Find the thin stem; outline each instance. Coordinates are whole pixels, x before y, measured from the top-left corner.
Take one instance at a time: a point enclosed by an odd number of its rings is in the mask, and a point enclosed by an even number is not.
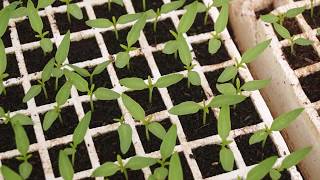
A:
[[[111,9],[111,0],[108,0],[108,10],[110,13]]]
[[[295,55],[294,44],[291,40],[290,46],[291,52],[293,55]]]
[[[149,103],[152,104],[152,98],[153,90],[153,86],[151,87],[149,87]]]
[[[147,126],[145,126],[145,130],[147,141],[151,140],[150,139],[149,131],[148,130]]]
[[[61,114],[59,112],[59,117],[58,115],[60,123],[63,124],[63,120]]]
[[[114,27],[114,29],[115,35],[117,40],[119,40],[119,34],[117,29],[115,25]]]
[[[187,87],[190,88],[191,84],[189,78],[186,79],[188,79],[187,82]]]
[[[157,15],[153,24],[153,31],[156,32],[157,30],[158,17]]]
[[[209,9],[208,9],[205,14],[204,21],[204,25],[206,25],[208,20]]]
[[[92,86],[93,82],[93,74],[91,74],[90,77],[90,86]]]
[[[45,86],[45,83],[42,83],[41,85],[44,92],[45,98],[48,99],[48,95],[47,90]]]
[[[314,13],[314,0],[311,0],[311,16],[313,19]]]
[[[207,111],[206,113],[207,109],[206,106],[203,110],[203,125],[207,124],[206,123],[206,121]]]
[[[72,155],[72,163],[74,166],[75,160],[75,152],[73,152]]]
[[[59,90],[58,89],[58,85],[59,81],[58,83],[59,78],[57,77],[56,76],[55,83],[55,91]]]
[[[93,97],[93,93],[90,93],[89,97],[90,95],[90,106],[92,111],[94,111]]]
[[[143,7],[143,11],[146,11],[146,0],[142,0]]]
[[[126,180],[128,180],[128,174],[126,169],[124,169],[123,172]]]

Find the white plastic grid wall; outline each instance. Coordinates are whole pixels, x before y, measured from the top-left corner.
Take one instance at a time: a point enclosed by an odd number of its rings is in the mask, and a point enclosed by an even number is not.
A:
[[[37,143],[30,145],[30,152],[39,152],[43,170],[46,179],[59,179],[54,174],[49,154],[48,149],[61,145],[67,144],[72,141],[72,135],[70,135],[50,140],[46,140],[42,127],[40,115],[53,108],[55,104],[49,104],[38,106],[33,98],[27,104],[27,109],[16,111],[31,116],[34,122],[34,127]],[[233,138],[252,133],[263,128],[265,124],[270,125],[272,121],[272,117],[266,105],[259,92],[255,91],[250,94],[250,97],[263,122],[258,124],[231,131],[230,139],[233,142],[229,145],[235,156],[237,170],[227,173],[207,178],[205,179],[237,179],[238,176],[244,176],[252,166],[247,166]],[[10,20],[9,26],[11,31],[12,47],[6,48],[6,53],[10,54],[14,53],[18,62],[21,77],[9,79],[5,83],[6,87],[22,84],[25,93],[31,86],[31,81],[40,79],[41,72],[32,73],[28,73],[23,52],[32,49],[39,48],[39,41],[21,45],[16,27],[16,23],[26,19],[24,18],[17,19]],[[203,179],[200,169],[196,160],[189,156],[195,148],[211,144],[218,144],[220,140],[217,134],[205,138],[192,141],[187,141],[186,135],[178,117],[168,114],[167,110],[165,110],[154,114],[155,120],[160,121],[169,117],[172,123],[176,124],[178,128],[178,137],[180,144],[176,146],[175,150],[179,152],[183,152],[190,168],[194,179]],[[214,95],[206,78],[205,73],[222,69],[235,63],[235,58],[239,59],[240,55],[227,30],[222,33],[222,39],[230,57],[235,57],[222,63],[202,66],[195,60],[192,62],[196,65],[195,69],[201,76],[201,85],[206,95],[207,99],[211,99]],[[105,42],[101,33],[112,30],[113,29],[89,29],[71,33],[71,41],[73,42],[94,37],[101,51],[102,57],[87,60],[74,64],[80,67],[91,67],[107,60],[112,56],[108,51],[108,47]],[[81,179],[90,176],[93,170],[101,164],[94,143],[93,138],[116,130],[120,123],[115,123],[104,126],[90,129],[85,136],[85,144],[89,155],[92,168],[76,173],[74,178]],[[155,46],[150,46],[144,34],[142,32],[139,41],[141,49],[130,52],[131,56],[144,55],[151,70],[152,75],[156,81],[161,75],[152,53],[163,50],[164,44],[159,44]],[[126,122],[130,125],[133,130],[133,143],[135,151],[137,155],[157,157],[159,153],[158,151],[147,154],[145,152],[136,128],[139,123],[135,122],[129,114],[120,100],[118,101],[121,111],[125,118]],[[51,40],[58,46],[63,37],[60,33],[56,22],[55,15],[66,11],[66,6],[54,7],[50,6],[39,12],[40,15],[48,17],[53,37]],[[87,95],[80,96],[75,88],[72,88],[71,97],[63,107],[74,106],[78,119],[84,116],[84,109],[82,103],[90,101]],[[84,0],[77,3],[80,7],[84,8],[90,20],[96,18],[93,6],[106,3],[106,0]],[[277,132],[272,134],[272,140],[276,147],[280,157],[287,155],[289,151],[280,133]],[[120,86],[116,71],[113,66],[108,66],[108,73],[115,91],[123,93],[126,89]],[[208,41],[211,37],[210,32],[192,36],[185,35],[190,45]],[[179,15],[183,14],[185,10],[178,10],[161,16],[160,20],[170,18],[176,28],[179,22]],[[167,88],[159,89],[162,99],[167,109],[171,108],[173,104]],[[20,153],[16,150],[12,150],[0,153],[0,160],[13,158]],[[250,72],[246,69],[242,69],[239,73],[242,78],[246,81],[253,80]],[[133,3],[129,0],[124,0],[125,7],[128,13],[134,13]],[[294,166],[290,171],[292,179],[303,179],[297,170]],[[210,10],[210,17],[215,21],[218,15],[218,11],[215,7]],[[143,169],[145,179],[151,173],[150,168]],[[120,25],[119,29],[131,26],[132,23],[124,25]],[[8,0],[4,0],[4,7],[9,4]],[[204,3],[209,4],[211,0],[204,0]],[[216,117],[219,113],[215,108],[214,110]],[[163,0],[164,4],[170,2],[169,0]],[[194,52],[192,56],[196,59]],[[185,74],[185,71],[179,73]]]

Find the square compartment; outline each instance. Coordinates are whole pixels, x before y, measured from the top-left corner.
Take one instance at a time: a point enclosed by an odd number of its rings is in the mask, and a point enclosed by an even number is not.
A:
[[[25,94],[24,95],[24,90],[22,86],[23,85],[13,85],[15,86],[6,87],[6,91],[5,95],[3,92],[0,96],[0,106],[6,111],[8,111],[13,112],[18,110],[27,109],[27,104],[23,103],[22,100]]]
[[[69,29],[71,33],[72,32],[76,32],[88,29],[90,29],[90,27],[85,24],[85,21],[89,20],[85,9],[83,8],[82,7],[83,19],[79,20],[70,15],[71,21],[69,24],[67,13],[57,13],[54,15],[56,20],[56,23],[60,32],[60,34],[66,34]]]
[[[11,47],[12,45],[11,36],[10,35],[11,31],[10,28],[7,28],[7,29],[1,38],[3,42],[5,47]],[[1,7],[0,9],[2,9]]]
[[[313,29],[315,29],[319,27],[320,25],[320,18],[319,20],[320,14],[320,6],[315,6],[314,9],[314,13],[312,18],[311,15],[311,10],[309,9],[304,11],[303,14],[304,17],[306,21],[311,27]]]
[[[160,51],[156,51],[158,52],[154,52],[153,55],[158,68],[161,74],[164,75],[172,73],[184,71],[184,66],[180,60],[179,57],[175,58],[173,54],[167,55],[169,54],[165,54]]]
[[[146,8],[145,12],[146,11],[150,9],[153,9],[155,11],[163,5],[163,2],[160,0],[155,1],[151,1],[145,0],[146,4]],[[139,12],[144,12],[142,2],[142,0],[133,0],[131,1],[136,13]]]
[[[16,78],[21,76],[20,73],[17,60],[15,54],[7,54],[6,56],[7,58],[7,62],[6,73],[10,74],[8,75],[10,76],[6,79],[12,78]]]
[[[75,41],[71,42],[70,47],[70,49],[68,57],[69,63],[72,64],[79,62],[81,62],[94,59],[101,57],[102,57],[99,46],[98,45],[95,38],[93,37],[94,38],[84,39],[79,41]]]
[[[136,77],[144,79],[144,80],[149,78],[147,77],[150,76],[152,77],[152,74],[147,61],[145,57],[142,55],[137,56],[131,57],[130,61],[129,62],[129,70],[127,66],[123,68],[119,69],[120,68],[115,68],[115,70],[119,80],[125,78],[132,77]]]
[[[151,22],[147,23],[143,31],[147,40],[149,44],[149,45],[154,46],[157,44],[164,43],[175,38],[174,37],[170,32],[170,30],[175,31],[175,27],[172,22],[170,18],[165,19],[160,21],[159,22],[158,20],[156,32],[154,30],[154,22]]]
[[[111,10],[109,13],[108,7],[108,3],[103,3],[105,4],[94,6],[93,7],[94,11],[97,18],[105,18],[111,20],[113,16],[117,19],[121,16],[127,14],[127,12],[124,6],[123,7],[117,4],[113,3],[111,3]]]
[[[38,48],[25,51],[23,51],[23,54],[26,67],[29,74],[42,71],[45,66],[51,59],[55,57],[56,48],[54,45],[54,48],[52,52],[50,53],[44,54],[43,50],[39,47]]]
[[[224,68],[220,69],[218,69],[214,71],[205,72],[204,74],[214,95],[216,96],[220,94],[221,94],[217,89],[216,84],[218,83],[218,79],[221,74],[224,70]]]
[[[312,102],[316,102],[320,100],[320,71],[319,71],[304,77],[300,78],[299,80],[304,91],[307,96],[310,100]]]

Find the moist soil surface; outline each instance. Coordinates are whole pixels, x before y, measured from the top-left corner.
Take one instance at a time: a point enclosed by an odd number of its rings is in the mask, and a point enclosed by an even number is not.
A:
[[[310,100],[311,102],[315,102],[320,100],[320,73],[319,71],[317,72],[305,77],[303,77],[299,79],[302,87],[304,91]]]

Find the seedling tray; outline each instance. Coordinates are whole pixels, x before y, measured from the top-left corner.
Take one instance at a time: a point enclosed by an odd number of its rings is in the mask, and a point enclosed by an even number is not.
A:
[[[306,177],[312,179],[317,179],[320,174],[318,170],[320,169],[320,119],[319,76],[320,65],[319,60],[319,41],[316,34],[317,25],[310,19],[310,1],[299,1],[295,2],[289,1],[275,1],[271,0],[265,1],[249,1],[237,0],[232,3],[231,9],[231,22],[236,39],[240,48],[244,50],[253,46],[263,40],[272,38],[271,45],[249,68],[255,78],[261,79],[272,78],[272,83],[267,87],[261,91],[273,115],[277,116],[282,113],[293,109],[297,107],[305,107],[306,109],[299,119],[289,126],[283,133],[286,140],[291,149],[297,149],[307,146],[313,146],[312,154],[303,161],[300,168]],[[308,10],[292,19],[287,20],[289,25],[287,27],[291,34],[298,34],[311,40],[314,41],[314,45],[305,47],[300,46],[296,46],[297,53],[298,57],[288,56],[291,52],[287,50],[289,44],[287,40],[279,40],[272,27],[271,24],[266,23],[257,17],[260,14],[266,14],[270,12],[276,14],[283,13],[290,9],[305,6]],[[319,1],[315,1],[315,8],[319,9]],[[249,27],[251,33],[243,33],[248,29],[243,27]],[[312,61],[305,61],[308,57]],[[300,60],[294,60],[300,57]]]
[[[232,110],[232,120],[236,120],[240,123],[232,123],[232,130],[230,138],[233,142],[229,145],[235,157],[235,170],[227,173],[220,167],[218,154],[220,138],[217,134],[216,119],[219,112],[213,108],[207,120],[208,124],[202,128],[201,119],[201,114],[180,117],[169,114],[167,110],[178,103],[189,100],[200,102],[204,99],[208,100],[217,95],[215,84],[219,75],[225,67],[233,65],[240,55],[227,30],[222,33],[223,47],[217,54],[212,56],[207,53],[207,44],[211,36],[210,29],[196,26],[203,21],[200,17],[190,32],[186,34],[189,45],[193,50],[195,69],[201,76],[201,86],[188,89],[185,80],[169,88],[163,88],[155,90],[152,107],[147,103],[147,91],[135,91],[127,94],[140,103],[148,114],[152,114],[165,128],[175,123],[178,128],[178,145],[174,148],[179,153],[184,171],[184,179],[236,179],[240,176],[244,177],[253,166],[262,160],[272,155],[278,155],[280,161],[290,153],[281,133],[273,132],[262,150],[260,143],[254,146],[248,146],[249,135],[271,124],[273,119],[270,112],[259,91],[252,92],[247,100]],[[25,104],[21,104],[23,96],[30,88],[33,82],[40,78],[42,69],[46,61],[50,58],[50,54],[44,57],[39,55],[40,47],[39,42],[27,37],[33,37],[31,33],[23,33],[23,29],[32,29],[28,26],[23,24],[27,18],[11,19],[6,37],[6,54],[12,59],[12,77],[4,82],[10,96],[0,96],[0,105],[14,113],[18,112],[32,117],[34,125],[27,129],[31,144],[29,151],[33,154],[31,162],[34,167],[32,178],[37,179],[61,179],[58,169],[58,151],[72,141],[72,133],[77,123],[90,108],[88,96],[80,93],[73,87],[71,97],[63,107],[62,112],[63,119],[68,120],[64,125],[57,123],[48,131],[44,132],[42,125],[44,113],[54,108],[54,93],[48,101],[43,100],[43,94]],[[159,142],[151,136],[152,144],[146,141],[142,125],[134,121],[125,108],[121,100],[104,102],[95,100],[95,112],[84,142],[79,147],[75,163],[75,179],[89,178],[95,168],[107,161],[116,161],[116,154],[120,154],[119,142],[116,131],[120,124],[112,120],[119,117],[123,114],[126,122],[133,128],[133,145],[127,154],[123,158],[129,158],[135,155],[159,157]],[[69,26],[65,15],[66,6],[55,5],[47,7],[39,12],[42,17],[48,20],[46,26],[52,35],[51,39],[58,47],[68,27],[72,31],[70,52],[67,61],[81,67],[91,68],[111,58],[119,51],[110,34],[112,29],[91,29],[83,24],[86,19],[93,19],[106,16],[98,9],[106,7],[106,0],[84,0],[76,3],[82,8],[85,17],[83,21],[73,23]],[[170,35],[168,31],[162,32],[161,28],[172,28],[178,26],[179,18],[185,10],[178,10],[161,16],[158,29],[161,35],[153,35],[151,30],[147,28],[141,34],[138,45],[140,49],[130,52],[133,58],[130,69],[116,69],[113,65],[108,67],[107,72],[96,78],[95,82],[121,93],[128,90],[119,84],[119,78],[137,76],[146,79],[149,74],[155,79],[172,72],[186,73],[183,69],[182,64],[171,56],[160,53],[168,39],[159,40]],[[15,158],[20,153],[15,149],[14,140],[7,134],[13,131],[1,124],[4,130],[0,131],[1,145],[0,159],[1,163],[17,170],[17,163]],[[129,179],[147,179],[151,172],[149,167],[139,171],[129,172]],[[295,166],[284,172],[285,177],[299,180],[303,178]],[[123,12],[134,13],[136,4],[141,2],[124,0],[125,6]],[[249,70],[241,68],[239,75],[243,81],[253,80]],[[218,15],[217,8],[211,8],[210,13],[210,28]],[[118,26],[125,35],[132,23]],[[161,4],[171,2],[168,0],[153,2],[151,8],[157,7]],[[2,5],[7,6],[9,0],[4,0]],[[123,178],[118,173],[113,178]],[[208,5],[211,0],[203,0]],[[120,41],[124,39],[120,36]]]

